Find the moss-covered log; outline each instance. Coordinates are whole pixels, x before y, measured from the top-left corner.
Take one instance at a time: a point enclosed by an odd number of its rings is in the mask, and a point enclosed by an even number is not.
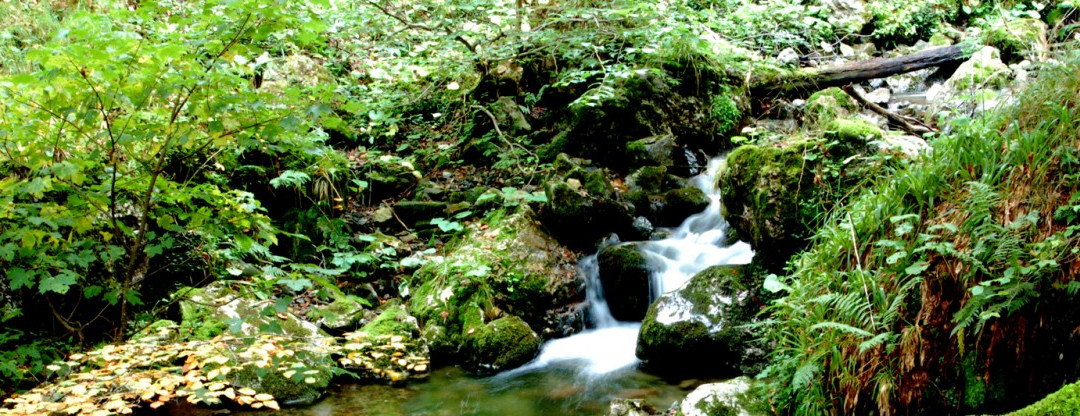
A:
[[[878,58],[841,65],[814,69],[806,68],[784,73],[758,77],[751,81],[752,97],[768,97],[780,95],[799,95],[834,86],[841,86],[871,79],[882,78],[928,68],[961,63],[969,57],[973,51],[962,45],[954,45],[927,49],[916,53],[892,58]]]

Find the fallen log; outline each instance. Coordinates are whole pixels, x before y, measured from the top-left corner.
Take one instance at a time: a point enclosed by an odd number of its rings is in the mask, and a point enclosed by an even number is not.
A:
[[[750,87],[752,96],[762,98],[773,97],[782,95],[788,97],[805,95],[824,88],[850,84],[878,78],[883,78],[927,68],[959,63],[969,58],[973,51],[969,48],[957,45],[926,49],[913,54],[892,58],[880,58],[821,68],[806,68],[770,74],[751,78]]]
[[[857,91],[855,86],[849,84],[842,87],[842,90],[858,102],[858,103],[876,113],[885,117],[892,123],[909,133],[920,137],[924,134],[937,131],[936,129],[917,120],[889,111],[883,107],[866,99],[859,91]]]

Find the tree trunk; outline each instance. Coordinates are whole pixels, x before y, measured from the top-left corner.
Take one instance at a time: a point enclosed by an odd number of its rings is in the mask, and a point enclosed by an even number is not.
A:
[[[843,85],[910,72],[927,68],[962,62],[970,57],[971,51],[966,48],[954,45],[927,49],[913,54],[892,58],[879,58],[836,66],[811,69],[801,69],[769,77],[760,77],[751,81],[752,96],[762,98],[782,95],[790,97],[794,95],[799,96],[824,88]]]

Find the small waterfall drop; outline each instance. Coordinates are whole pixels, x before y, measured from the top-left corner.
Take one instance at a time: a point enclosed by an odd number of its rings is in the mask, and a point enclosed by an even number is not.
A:
[[[650,287],[652,301],[666,292],[680,288],[695,274],[711,266],[729,264],[745,264],[751,261],[753,253],[748,243],[738,242],[725,247],[727,224],[721,214],[720,192],[714,180],[722,162],[723,158],[713,158],[705,171],[691,179],[691,184],[703,190],[710,200],[708,207],[700,213],[690,216],[678,227],[667,230],[668,237],[660,240],[637,243],[652,270]],[[635,351],[640,322],[619,322],[612,317],[600,283],[597,256],[593,254],[582,259],[577,266],[586,279],[590,329],[568,337],[549,341],[544,344],[538,357],[526,365],[502,374],[510,376],[565,362],[573,362],[582,376],[588,379],[598,378],[633,366],[638,363]],[[603,245],[618,244],[617,238],[606,240]]]

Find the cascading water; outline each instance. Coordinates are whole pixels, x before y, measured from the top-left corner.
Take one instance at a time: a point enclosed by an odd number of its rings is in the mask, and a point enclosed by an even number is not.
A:
[[[654,403],[671,403],[684,397],[687,391],[660,378],[637,370],[636,345],[640,322],[618,322],[612,316],[602,292],[596,254],[580,260],[579,269],[586,278],[590,325],[588,330],[572,336],[547,342],[536,359],[522,367],[492,377],[476,378],[466,376],[460,369],[449,367],[435,370],[428,381],[400,388],[386,386],[352,385],[313,406],[294,413],[287,410],[283,414],[314,415],[337,414],[434,415],[584,415],[607,414],[610,400],[622,397],[646,397]],[[748,263],[753,255],[748,245],[740,242],[727,246],[726,223],[721,217],[719,192],[713,181],[722,159],[713,159],[703,174],[693,178],[692,183],[703,190],[711,201],[707,209],[686,219],[679,227],[661,231],[667,233],[667,239],[635,243],[645,256],[652,274],[651,289],[653,298],[684,285],[695,273],[715,265]],[[604,244],[618,244],[617,239],[611,239]]]
[[[730,264],[745,264],[751,261],[753,253],[748,243],[738,242],[725,246],[727,225],[722,216],[719,190],[715,183],[715,176],[723,162],[723,158],[714,158],[704,173],[694,177],[690,183],[704,191],[710,200],[709,206],[703,211],[688,218],[678,227],[667,231],[668,237],[660,240],[637,243],[639,248],[645,255],[651,272],[651,301],[662,294],[679,288],[697,273],[711,266]],[[579,374],[587,378],[597,378],[638,363],[635,353],[639,322],[619,322],[612,317],[602,292],[596,254],[581,259],[578,267],[586,278],[591,328],[576,335],[546,342],[536,360],[503,376],[511,376],[561,362],[576,361],[579,366]],[[603,244],[614,244],[618,241],[610,240]]]

